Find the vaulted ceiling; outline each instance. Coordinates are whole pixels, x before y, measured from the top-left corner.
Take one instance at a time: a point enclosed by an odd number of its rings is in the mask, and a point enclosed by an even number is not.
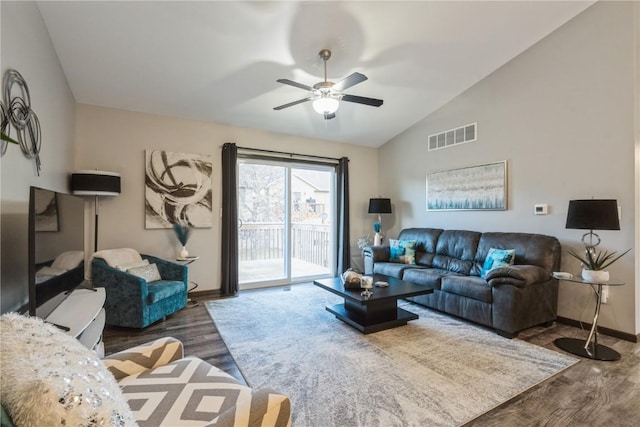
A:
[[[588,7],[594,1],[438,1],[404,2],[396,1],[336,2],[155,1],[115,2],[85,1],[71,2],[41,1],[37,3],[76,101],[85,104],[205,121],[374,147],[380,146],[463,92]],[[328,80],[336,82],[356,71],[365,74],[369,79],[345,91],[349,94],[384,99],[384,104],[378,108],[342,101],[334,119],[326,120],[313,110],[310,101],[276,112],[273,107],[309,96],[305,90],[275,82],[284,77],[310,86],[323,80],[323,68],[317,52],[326,47],[333,52],[328,64]]]

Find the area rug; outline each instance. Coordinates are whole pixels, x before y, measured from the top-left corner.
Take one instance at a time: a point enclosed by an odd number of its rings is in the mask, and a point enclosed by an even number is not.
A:
[[[254,388],[270,387],[288,395],[292,402],[293,425],[301,427],[358,426],[457,426],[469,421],[578,362],[574,358],[515,339],[506,339],[488,330],[408,302],[401,302],[404,308],[417,314],[421,317],[404,326],[364,336],[325,310],[325,306],[342,302],[340,298],[311,284],[292,285],[290,290],[276,289],[242,292],[239,297],[206,302],[206,306],[222,337],[249,385]]]

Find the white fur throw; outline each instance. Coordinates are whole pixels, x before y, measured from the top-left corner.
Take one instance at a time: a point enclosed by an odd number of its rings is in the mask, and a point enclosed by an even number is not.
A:
[[[93,254],[93,257],[101,258],[110,266],[114,268],[118,268],[124,271],[128,268],[141,264],[143,260],[139,253],[135,249],[127,248],[123,248],[119,249],[112,249],[99,251]]]
[[[13,312],[0,316],[0,361],[1,365],[0,378],[2,386],[0,394],[2,404],[16,425],[31,426],[135,426],[136,423],[116,381],[97,356],[74,338],[37,318],[29,318]]]
[[[84,251],[67,251],[57,256],[50,267],[68,270],[78,267],[82,261],[84,261]]]

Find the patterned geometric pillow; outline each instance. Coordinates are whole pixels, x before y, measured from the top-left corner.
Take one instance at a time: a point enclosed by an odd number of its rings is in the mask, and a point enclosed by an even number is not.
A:
[[[496,268],[509,266],[514,264],[515,256],[515,249],[502,249],[490,248],[484,263],[481,274],[481,278],[486,278],[487,273],[491,270]]]
[[[400,240],[390,239],[390,261],[395,262],[407,264],[416,264],[415,259],[415,252],[416,240]]]

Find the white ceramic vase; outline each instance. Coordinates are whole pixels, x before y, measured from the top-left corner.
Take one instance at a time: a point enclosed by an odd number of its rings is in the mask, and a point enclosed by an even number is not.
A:
[[[188,250],[187,252],[186,246],[182,246],[182,248],[179,254],[179,258],[182,259],[186,259],[189,255]]]
[[[587,282],[594,283],[605,283],[609,281],[609,272],[604,270],[594,270],[582,269],[582,279]]]

